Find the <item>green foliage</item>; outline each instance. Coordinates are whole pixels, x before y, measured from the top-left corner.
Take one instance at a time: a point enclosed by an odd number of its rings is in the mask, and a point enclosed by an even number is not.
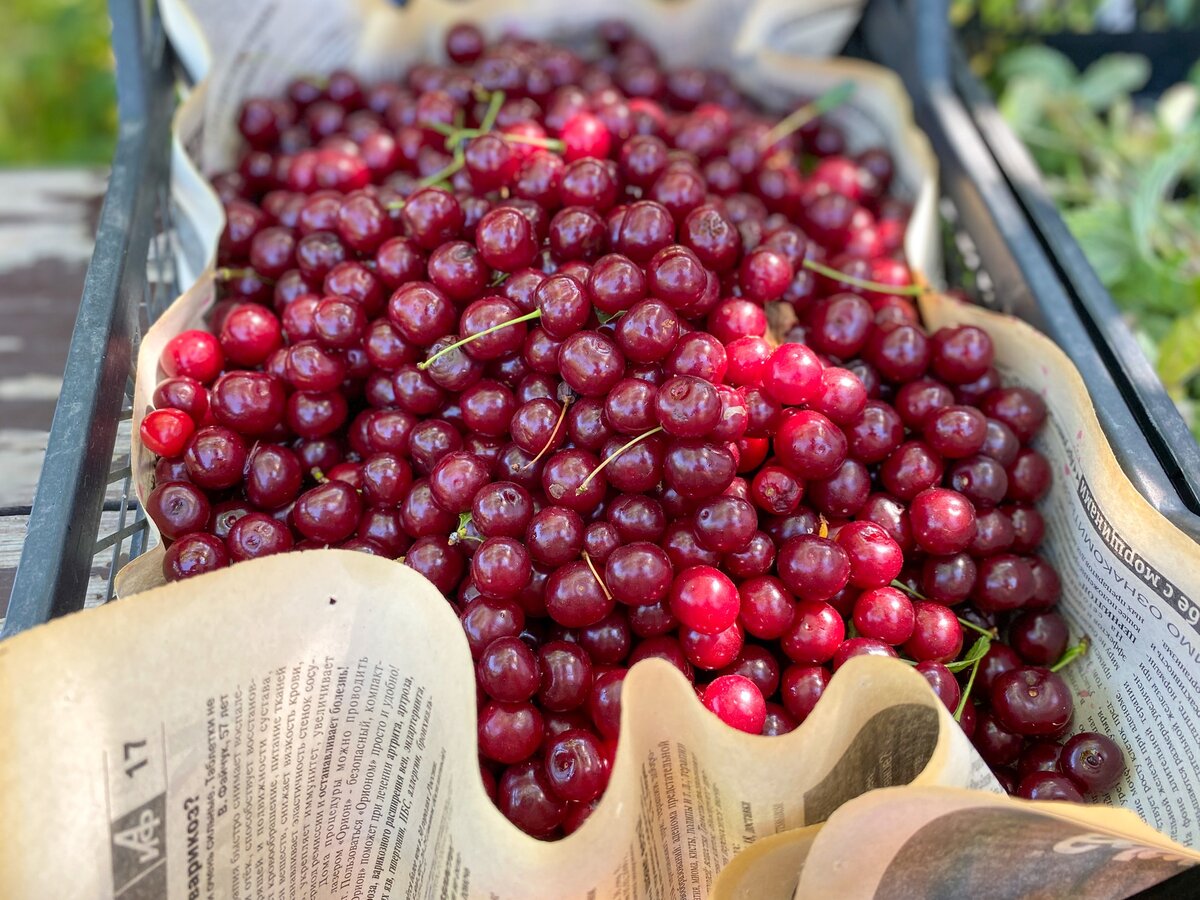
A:
[[[1104,0],[950,0],[951,20],[957,25],[974,22],[991,31],[1013,32],[1030,31],[1045,33],[1059,31],[1092,31],[1097,14],[1104,5]],[[1194,24],[1200,15],[1200,0],[1165,0],[1157,3],[1139,4],[1138,24],[1141,29],[1154,30]]]
[[[0,32],[5,38],[0,59],[0,165],[29,164],[104,163],[111,158],[116,126],[115,94],[108,14],[104,0],[0,0]]]
[[[1194,68],[1187,82],[1172,86],[1154,105],[1136,105],[1131,95],[1150,77],[1148,60],[1128,54],[1115,54],[1099,59],[1080,74],[1063,54],[1042,46],[1028,46],[1008,53],[998,61],[994,74],[1002,86],[998,102],[1001,112],[1030,149],[1066,221],[1099,276],[1128,318],[1164,383],[1200,441],[1200,417],[1195,399],[1200,396],[1200,65]]]

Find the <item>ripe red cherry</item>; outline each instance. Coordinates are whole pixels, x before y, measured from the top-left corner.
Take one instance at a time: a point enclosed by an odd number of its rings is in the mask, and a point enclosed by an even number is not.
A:
[[[779,549],[777,564],[779,576],[790,591],[804,601],[821,601],[829,599],[845,587],[850,577],[851,564],[846,551],[831,540],[813,535],[804,535],[787,539]]]
[[[789,415],[780,426],[774,442],[775,450],[782,464],[804,480],[826,479],[832,477],[846,460],[847,444],[844,433],[824,415],[810,410],[802,410]]]
[[[1036,667],[1021,667],[1006,672],[996,678],[989,693],[994,714],[1001,725],[1014,733],[1026,736],[1048,736],[1057,734],[1069,724],[1073,713],[1073,701],[1071,692],[1061,677],[1047,669]]]
[[[175,581],[217,570],[229,565],[229,556],[224,541],[212,534],[198,532],[185,535],[171,544],[165,552],[162,565],[164,578],[168,581]]]
[[[899,575],[904,562],[902,549],[882,527],[872,522],[857,521],[846,524],[838,531],[836,541],[850,559],[850,584],[859,588],[879,588],[889,584]]]
[[[283,345],[282,327],[277,316],[263,306],[247,303],[237,307],[226,316],[221,324],[219,342],[226,359],[241,366],[253,367],[261,364],[276,350]]]
[[[704,689],[703,704],[727,725],[750,734],[760,734],[766,718],[766,706],[761,690],[749,679],[741,675],[731,674],[717,677]]]
[[[1124,757],[1118,745],[1108,736],[1092,732],[1082,732],[1069,738],[1063,746],[1059,760],[1059,769],[1084,793],[1103,793],[1113,788],[1124,774],[1126,766]]]
[[[349,537],[354,531],[362,514],[362,504],[358,494],[352,486],[340,481],[327,481],[302,494],[293,509],[294,526],[306,537],[323,544],[337,543]]]
[[[541,676],[536,656],[519,637],[499,637],[487,646],[479,658],[476,671],[479,684],[491,699],[508,702],[517,702],[529,700],[539,688]]]
[[[566,121],[560,133],[564,146],[563,156],[568,163],[586,157],[607,158],[611,144],[611,134],[600,119],[588,113],[579,113]]]
[[[181,454],[195,429],[195,425],[191,417],[182,410],[170,408],[153,410],[142,420],[139,431],[143,444],[152,452],[164,457],[175,457]]]
[[[734,585],[727,576],[712,566],[691,566],[676,576],[670,591],[670,605],[672,613],[688,627],[703,634],[715,634],[726,629],[736,621],[739,609],[739,596]]]
[[[912,602],[900,591],[891,587],[878,587],[864,592],[856,599],[853,615],[853,622],[860,635],[880,640],[893,645],[902,644],[911,637],[915,624],[915,613]]]
[[[956,553],[966,548],[975,536],[976,531],[975,510],[969,501],[961,494],[956,491],[939,488],[930,488],[916,495],[909,506],[909,518],[914,539],[923,550],[932,554],[943,555]]]
[[[781,639],[782,649],[792,661],[804,665],[819,665],[830,660],[845,637],[845,627],[842,618],[834,608],[827,603],[818,601],[803,601],[796,606],[791,625]]]
[[[920,661],[947,662],[955,658],[961,650],[963,639],[962,628],[953,611],[938,603],[919,601],[913,603],[915,621],[911,637],[903,644],[904,650],[909,657]]]
[[[160,361],[160,366],[166,375],[191,377],[202,384],[207,384],[214,380],[224,367],[224,356],[217,338],[208,332],[197,330],[187,330],[170,339],[165,346]]]
[[[813,351],[799,343],[785,343],[771,354],[763,375],[762,385],[769,395],[787,406],[799,406],[812,400],[821,390],[821,362]]]
[[[163,536],[169,540],[176,540],[188,534],[201,531],[207,527],[211,511],[211,507],[207,496],[192,483],[178,481],[157,484],[146,499],[146,511]]]

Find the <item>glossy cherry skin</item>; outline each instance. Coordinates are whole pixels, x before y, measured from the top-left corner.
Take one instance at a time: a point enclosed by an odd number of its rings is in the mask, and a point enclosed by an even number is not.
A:
[[[734,623],[738,615],[739,601],[737,590],[730,579],[718,570],[709,566],[693,566],[679,573],[672,584],[670,592],[670,602],[672,613],[686,626],[704,634],[715,634],[724,630]]]
[[[1022,667],[1005,672],[995,679],[989,693],[993,709],[999,722],[1010,731],[1027,736],[1055,735],[1068,725],[1073,713],[1073,699],[1070,690],[1060,676],[1044,668]]]
[[[1126,767],[1124,756],[1115,741],[1108,736],[1092,732],[1081,732],[1068,739],[1063,746],[1059,762],[1059,769],[1084,793],[1103,793],[1112,789],[1124,775]]]
[[[195,532],[185,535],[172,543],[164,553],[162,567],[164,578],[168,581],[175,581],[215,571],[228,565],[230,560],[224,541],[214,535],[202,532]]]
[[[753,682],[741,675],[732,674],[717,676],[704,690],[703,704],[728,726],[751,734],[760,734],[766,718],[766,708],[762,693]]]
[[[581,729],[570,729],[556,736],[546,747],[544,756],[546,773],[552,789],[556,795],[567,801],[578,803],[586,803],[601,795],[607,785],[609,777],[609,760],[600,738],[592,732]]]

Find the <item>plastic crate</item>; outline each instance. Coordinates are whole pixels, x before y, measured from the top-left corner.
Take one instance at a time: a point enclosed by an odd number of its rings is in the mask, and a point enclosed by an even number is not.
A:
[[[946,87],[963,102],[996,171],[1016,201],[1031,230],[1099,354],[1146,445],[1135,440],[1129,428],[1109,415],[1108,405],[1097,398],[1098,413],[1120,462],[1141,490],[1171,521],[1200,541],[1200,449],[1124,319],[1058,211],[1028,150],[1000,115],[989,89],[970,71],[962,41],[947,36]],[[1141,96],[1154,97],[1183,76],[1200,55],[1200,32],[1194,30],[1158,33],[1098,34],[1057,34],[1032,37],[1060,50],[1082,69],[1104,54],[1118,51],[1144,54],[1151,62],[1153,74]],[[1051,333],[1071,354],[1072,344]],[[962,38],[970,43],[973,34],[967,31]],[[1085,371],[1088,386],[1095,384]]]
[[[117,65],[119,136],[60,392],[3,630],[4,637],[84,606],[94,569],[107,569],[107,588],[90,602],[111,600],[114,574],[123,562],[146,550],[147,525],[131,489],[128,441],[133,366],[141,333],[181,291],[176,275],[169,192],[170,125],[175,103],[176,81],[171,54],[154,5],[128,0],[111,0],[112,39]]]

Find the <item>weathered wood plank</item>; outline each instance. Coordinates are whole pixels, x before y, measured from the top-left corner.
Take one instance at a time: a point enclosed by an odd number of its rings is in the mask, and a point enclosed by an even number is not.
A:
[[[16,570],[25,538],[28,515],[0,515],[0,625],[6,612]],[[90,580],[85,598],[85,609],[105,602],[113,554],[112,547],[94,557]],[[117,511],[107,511],[102,514],[98,537],[114,533],[118,528],[120,517]],[[123,543],[117,565],[118,569],[128,561],[130,544],[127,538]],[[127,525],[133,521],[133,512],[127,512],[125,521]]]

